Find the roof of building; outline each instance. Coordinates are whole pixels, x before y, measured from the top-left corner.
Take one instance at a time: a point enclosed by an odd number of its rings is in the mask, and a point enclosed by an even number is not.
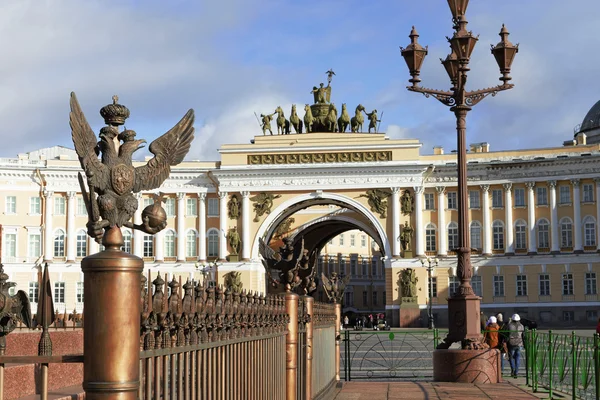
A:
[[[579,127],[575,129],[575,134],[588,132],[600,128],[600,100],[592,106],[585,116],[582,122]]]

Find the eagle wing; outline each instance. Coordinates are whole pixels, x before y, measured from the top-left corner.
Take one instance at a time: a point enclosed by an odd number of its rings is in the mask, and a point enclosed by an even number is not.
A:
[[[265,193],[260,193],[250,198],[249,200],[253,202],[257,202],[261,203],[264,202],[267,196],[267,194]]]
[[[12,303],[11,312],[17,316],[27,327],[31,329],[33,325],[31,310],[29,299],[27,295],[24,291],[20,290],[15,295],[11,297]]]
[[[328,292],[332,290],[332,284],[329,278],[323,273],[321,273],[321,277],[323,284],[323,288]]]
[[[374,194],[375,194],[379,197],[387,198],[388,197],[392,195],[392,193],[390,190],[384,189],[374,189]]]
[[[163,135],[152,142],[149,147],[150,152],[155,155],[146,165],[135,168],[135,178],[133,190],[135,192],[157,188],[166,180],[170,172],[170,167],[179,164],[187,154],[194,136],[194,112],[191,108],[180,121],[176,125]]]
[[[109,168],[100,162],[95,150],[97,145],[97,140],[95,135],[85,117],[77,100],[75,93],[71,91],[70,106],[71,110],[70,115],[70,124],[72,132],[72,139],[82,168],[85,172],[90,185],[100,190],[105,190],[110,183]]]
[[[269,273],[274,266],[281,261],[281,255],[273,250],[272,248],[268,246],[262,238],[259,238],[259,252],[263,259],[263,264]]]

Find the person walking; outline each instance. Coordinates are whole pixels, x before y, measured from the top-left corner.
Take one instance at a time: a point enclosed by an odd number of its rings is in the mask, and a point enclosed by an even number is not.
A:
[[[344,328],[348,329],[349,327],[349,319],[347,315],[346,315],[344,319]]]
[[[518,314],[514,314],[511,319],[511,321],[508,325],[508,343],[507,343],[509,358],[511,369],[511,375],[513,378],[517,378],[519,368],[520,364],[521,348],[523,347],[523,338],[524,328],[520,321],[520,317]]]
[[[505,360],[508,359],[508,353],[507,344],[508,340],[507,325],[503,320],[503,314],[501,313],[496,314],[497,324],[499,325],[498,344],[498,348],[501,353],[501,371],[503,371],[505,364]]]
[[[491,316],[486,327],[484,337],[485,343],[487,343],[491,349],[499,349],[499,334],[498,332],[500,328],[497,322],[497,317]]]

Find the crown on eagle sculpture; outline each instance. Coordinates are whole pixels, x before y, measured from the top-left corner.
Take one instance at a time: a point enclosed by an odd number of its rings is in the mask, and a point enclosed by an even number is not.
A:
[[[118,96],[114,95],[112,98],[114,102],[105,106],[100,109],[100,114],[103,118],[106,124],[110,126],[118,126],[123,125],[126,119],[130,116],[130,112],[128,108],[124,105],[118,104]]]

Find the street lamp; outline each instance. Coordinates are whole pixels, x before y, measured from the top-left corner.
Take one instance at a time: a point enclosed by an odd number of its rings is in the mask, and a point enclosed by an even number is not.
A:
[[[423,267],[427,262],[429,290],[428,311],[428,328],[433,329],[435,328],[433,312],[432,311],[433,289],[433,285],[432,272],[433,268],[438,266],[438,258],[432,258],[429,257],[425,258],[421,258],[421,263]]]
[[[474,293],[470,283],[472,275],[468,229],[466,142],[466,117],[471,108],[489,95],[495,96],[498,92],[513,88],[513,84],[509,83],[511,66],[519,47],[508,40],[509,33],[503,24],[500,34],[502,40],[490,49],[500,68],[502,83],[496,87],[472,91],[466,91],[467,76],[471,54],[478,40],[471,32],[466,29],[467,21],[465,15],[469,0],[447,0],[452,13],[455,33],[448,39],[452,51],[442,63],[450,79],[452,86],[450,91],[438,90],[420,87],[420,69],[427,52],[418,42],[418,34],[413,27],[410,33],[411,43],[405,48],[400,48],[409,69],[411,86],[406,87],[410,91],[421,93],[427,97],[431,96],[450,108],[456,118],[458,161],[458,223],[459,239],[457,252],[457,274],[461,281],[458,292],[448,300],[450,324],[448,336],[440,347],[447,348],[451,343],[461,341],[464,348],[476,347],[481,338],[478,319],[480,307],[479,298]]]

